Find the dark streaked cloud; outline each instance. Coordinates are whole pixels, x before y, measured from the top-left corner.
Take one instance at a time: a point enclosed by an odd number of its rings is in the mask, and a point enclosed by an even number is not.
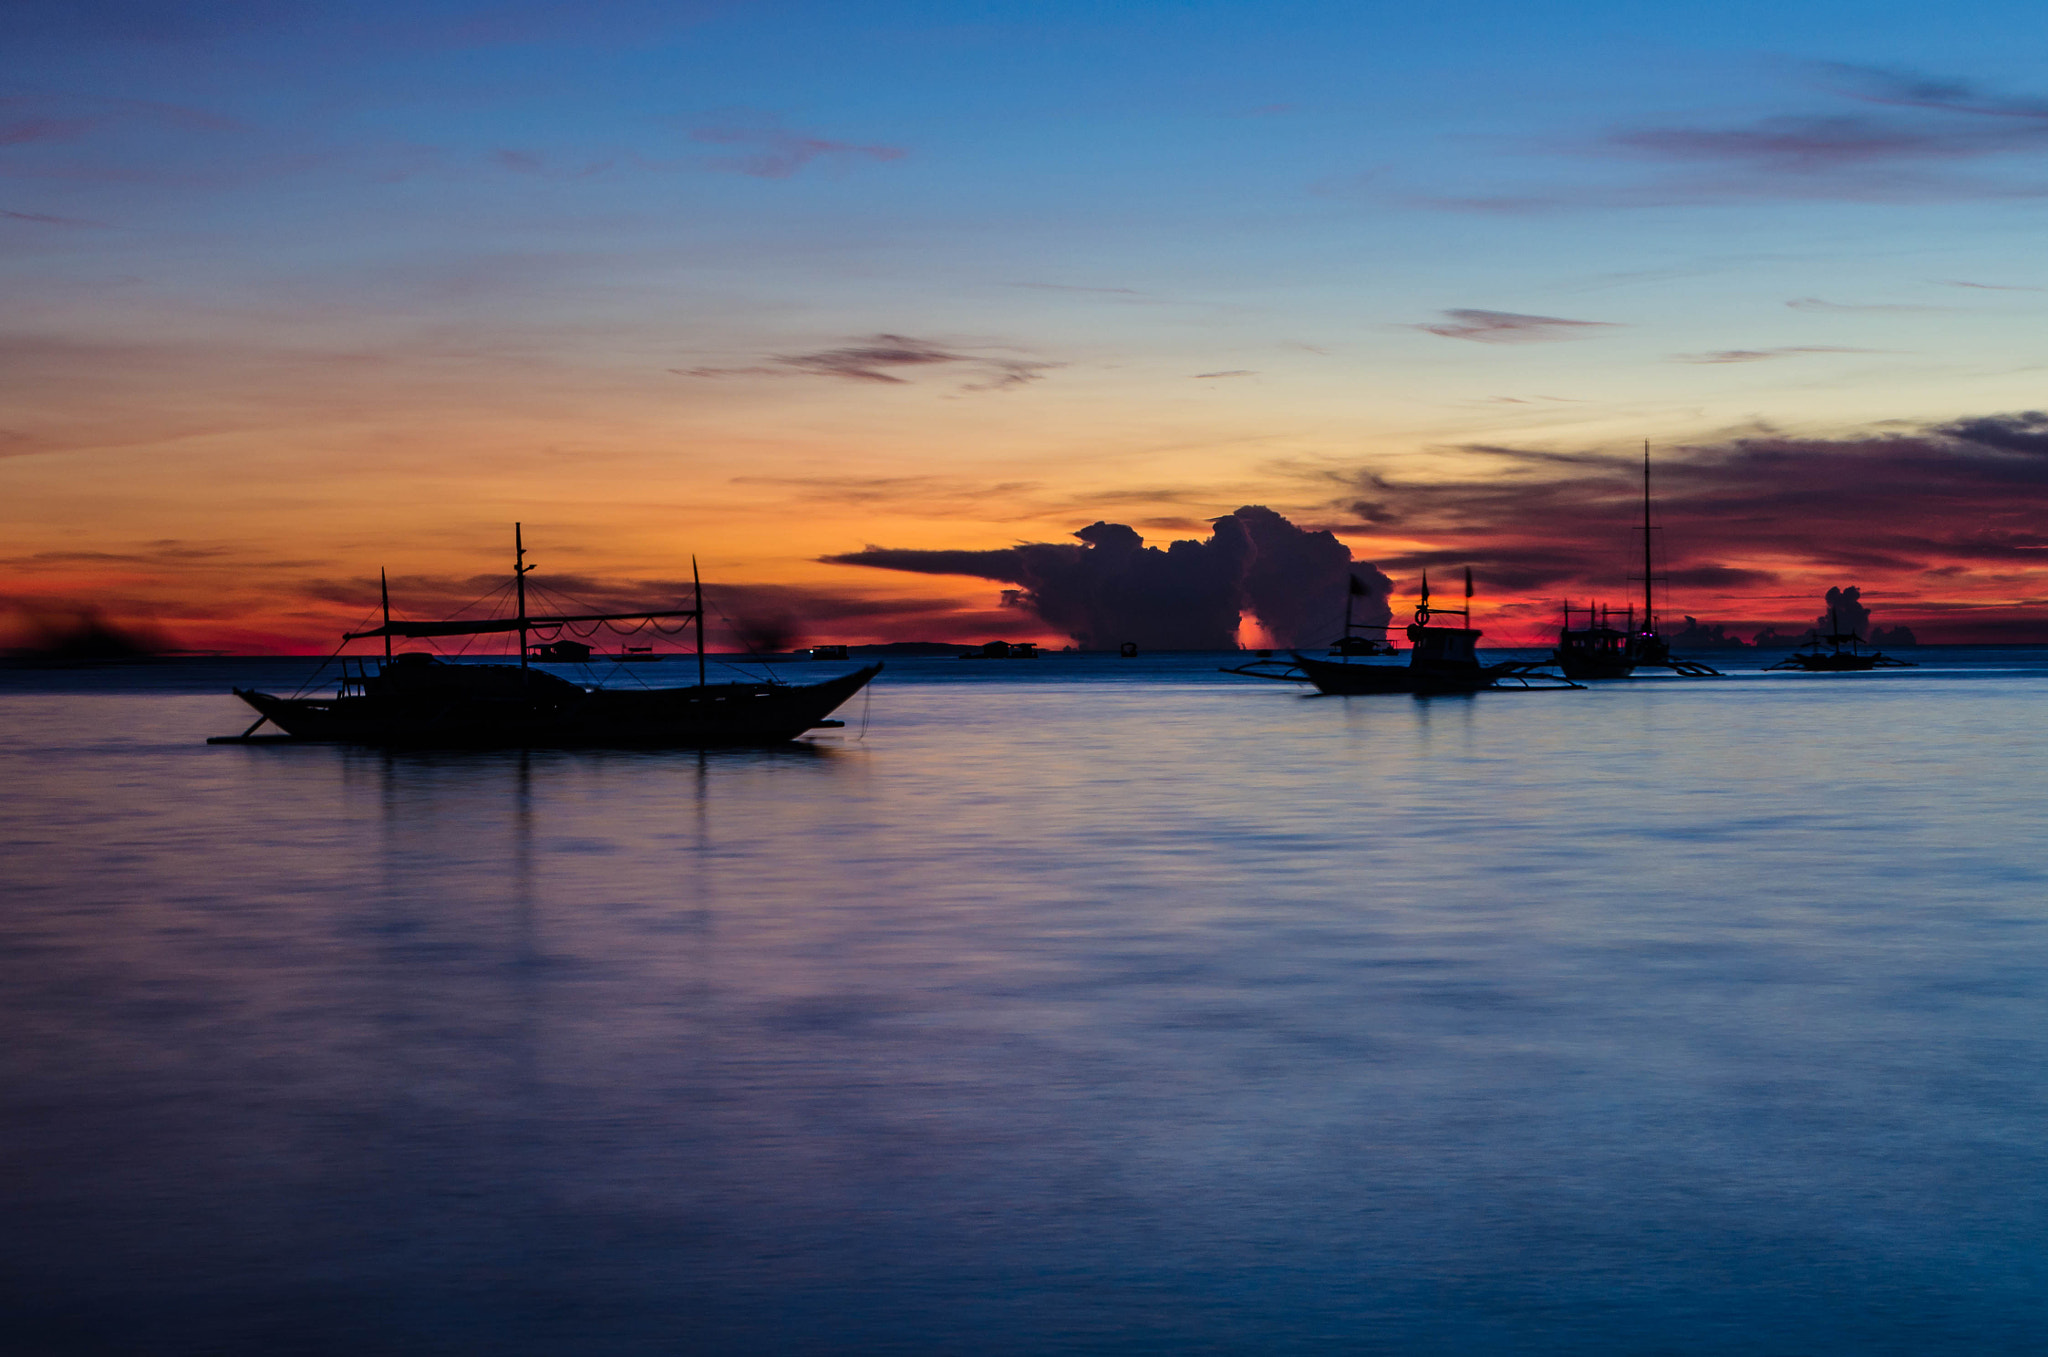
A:
[[[818,376],[885,385],[907,385],[911,380],[899,372],[949,366],[969,377],[960,390],[981,391],[1014,388],[1040,379],[1059,363],[964,351],[938,342],[882,332],[836,347],[804,353],[772,355],[768,363],[737,367],[701,367],[669,370],[679,375],[704,378],[740,376]]]
[[[1744,595],[1777,582],[1860,583],[1865,599],[1915,597],[1929,578],[1950,578],[1953,588],[1983,590],[1985,579],[2012,579],[2015,599],[2043,593],[2048,571],[2048,410],[1958,419],[1901,431],[1829,438],[1784,436],[1767,430],[1658,452],[1654,465],[1656,516],[1677,608],[1707,615],[1687,591]],[[1472,563],[1486,581],[1521,592],[1626,599],[1633,590],[1622,564],[1639,541],[1641,461],[1629,452],[1470,447],[1472,474],[1456,479],[1400,481],[1370,467],[1351,474],[1336,507],[1349,513],[1354,531],[1427,544],[1382,557],[1381,564],[1396,572]],[[1958,640],[1970,635],[1960,622],[1942,624]],[[2039,611],[2040,631],[2048,634],[2048,607]]]
[[[1549,342],[1583,337],[1591,331],[1616,327],[1613,323],[1469,308],[1445,310],[1446,322],[1416,324],[1413,328],[1448,338],[1499,344]]]
[[[1230,378],[1257,375],[1256,370],[1236,369],[1207,372],[1193,375],[1194,380]]]

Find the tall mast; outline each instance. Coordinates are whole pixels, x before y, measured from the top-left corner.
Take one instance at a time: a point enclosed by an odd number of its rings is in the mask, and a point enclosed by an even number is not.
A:
[[[385,629],[384,644],[384,656],[387,662],[392,658],[392,647],[390,631],[390,611],[387,572],[380,566],[380,588],[382,603],[383,625]]]
[[[706,683],[705,659],[704,619],[701,580],[697,559],[693,554],[692,563],[697,631],[696,646],[699,687],[704,687]]]
[[[517,615],[521,665],[522,671],[528,667],[528,630],[525,576],[534,567],[524,564],[522,524],[515,522],[515,572],[517,584]]]
[[[1643,484],[1644,488],[1643,519],[1643,538],[1645,602],[1643,626],[1644,635],[1655,633],[1654,616],[1652,602],[1652,568],[1649,441],[1644,441]]]

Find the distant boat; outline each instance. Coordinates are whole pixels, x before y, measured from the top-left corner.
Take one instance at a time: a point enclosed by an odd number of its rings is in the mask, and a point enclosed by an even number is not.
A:
[[[1645,442],[1643,466],[1643,606],[1642,626],[1637,628],[1633,604],[1628,605],[1623,630],[1611,627],[1611,615],[1604,605],[1588,604],[1585,628],[1573,630],[1571,603],[1565,602],[1564,619],[1552,658],[1564,675],[1573,681],[1608,680],[1630,677],[1638,667],[1666,667],[1689,677],[1720,676],[1718,671],[1696,661],[1671,658],[1668,644],[1657,632],[1654,610],[1651,505],[1649,446]]]
[[[530,615],[527,610],[525,553],[520,525],[515,525],[517,616],[479,621],[393,621],[386,586],[381,627],[344,635],[344,641],[381,637],[385,643],[382,664],[344,660],[338,691],[332,697],[285,697],[237,688],[232,691],[260,715],[240,736],[215,737],[210,743],[254,742],[262,739],[408,747],[609,747],[688,748],[786,743],[812,728],[841,725],[826,718],[880,672],[880,663],[812,685],[771,682],[707,683],[701,581],[695,582],[695,607],[609,614]],[[530,665],[530,658],[573,659],[581,643],[556,641],[529,648],[528,635],[575,625],[682,618],[696,624],[698,684],[668,688],[584,686]],[[392,637],[432,638],[516,632],[520,643],[519,665],[451,664],[424,652],[391,654]],[[254,733],[268,721],[286,734],[262,738]],[[643,650],[625,652],[632,659],[662,658]]]
[[[1015,642],[991,641],[978,648],[963,652],[958,658],[971,660],[990,659],[1039,659],[1040,653],[1036,644],[1031,642]]]
[[[1836,609],[1829,609],[1829,632],[1824,634],[1815,629],[1801,648],[1765,669],[1770,670],[1797,670],[1828,673],[1869,671],[1881,667],[1917,667],[1914,662],[1901,660],[1876,651],[1862,651],[1862,636],[1852,629],[1846,632],[1840,629]]]
[[[1223,670],[1251,677],[1312,684],[1325,695],[1413,694],[1418,695],[1459,694],[1506,688],[1524,689],[1577,688],[1579,684],[1542,672],[1536,663],[1517,661],[1482,664],[1476,656],[1476,642],[1483,633],[1469,626],[1473,579],[1469,568],[1465,572],[1465,606],[1460,609],[1432,609],[1426,571],[1413,621],[1404,631],[1411,644],[1407,662],[1353,662],[1354,656],[1339,647],[1340,660],[1313,658],[1294,650],[1288,661],[1266,660]],[[1432,625],[1435,616],[1456,614],[1463,626]],[[1399,652],[1389,644],[1377,654],[1392,659]]]

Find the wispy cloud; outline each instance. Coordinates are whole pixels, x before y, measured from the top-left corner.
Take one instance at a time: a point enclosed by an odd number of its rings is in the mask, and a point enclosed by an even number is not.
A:
[[[960,389],[974,392],[1018,387],[1039,380],[1059,363],[962,351],[936,342],[883,332],[839,346],[806,353],[772,355],[767,363],[738,367],[701,367],[671,370],[679,375],[704,378],[809,375],[888,385],[907,385],[911,381],[901,371],[957,365],[972,376]]]
[[[890,162],[903,159],[908,153],[904,149],[886,145],[853,143],[784,128],[777,119],[750,115],[691,129],[688,135],[695,142],[736,148],[734,154],[708,158],[703,164],[711,169],[769,179],[785,179],[821,159],[843,163],[851,161]]]
[[[1710,204],[1756,200],[1903,202],[2020,199],[2048,196],[2048,184],[2031,165],[2048,149],[2048,100],[1988,93],[1963,80],[1841,65],[1807,67],[1815,91],[1836,106],[1713,123],[1671,122],[1616,128],[1589,139],[1542,148],[1551,155],[1645,166],[1652,176],[1636,183],[1603,182],[1425,199],[1427,205],[1463,210],[1514,213],[1578,209]]]
[[[1229,378],[1257,375],[1255,370],[1238,369],[1207,372],[1193,375],[1194,380]]]
[[[105,223],[91,220],[65,217],[47,214],[0,209],[0,220],[16,221],[26,223],[75,228],[90,228],[103,227]]]
[[[1821,353],[1872,353],[1878,350],[1845,346],[1781,346],[1765,349],[1737,349],[1673,355],[1672,361],[1696,364],[1726,364],[1749,363],[1791,356]]]
[[[1992,291],[2027,292],[2041,292],[2048,291],[2048,287],[2006,284],[1995,284],[1956,279],[1935,280],[1942,285],[1968,289]]]
[[[1810,296],[1787,300],[1785,304],[1789,309],[1828,312],[1902,313],[1936,311],[1942,308],[1923,305],[1886,303],[1849,303],[1832,301],[1818,297]]]
[[[1495,344],[1550,342],[1584,337],[1593,331],[1615,327],[1614,323],[1477,309],[1459,308],[1444,311],[1448,321],[1414,325],[1415,329],[1448,338]]]
[[[1085,286],[1045,282],[1024,281],[1006,283],[1008,287],[1026,289],[1073,293],[1138,297],[1146,295],[1135,289],[1124,287]]]

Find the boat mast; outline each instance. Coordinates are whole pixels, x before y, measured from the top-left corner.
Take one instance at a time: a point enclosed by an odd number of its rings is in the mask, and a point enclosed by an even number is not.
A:
[[[522,524],[515,522],[515,573],[517,584],[517,615],[521,665],[522,671],[528,667],[528,620],[527,615],[525,575],[535,567],[524,564]]]
[[[701,579],[697,559],[693,553],[692,564],[696,622],[697,626],[696,647],[698,673],[700,689],[706,685],[705,660],[704,618]]]
[[[385,630],[384,641],[384,656],[387,663],[392,657],[392,647],[390,631],[390,613],[387,571],[380,566],[380,588],[382,603],[383,625]]]
[[[1645,635],[1654,634],[1655,628],[1652,600],[1652,566],[1649,441],[1645,439],[1644,446],[1643,481],[1644,490],[1643,521],[1644,586],[1645,606],[1643,625]]]

